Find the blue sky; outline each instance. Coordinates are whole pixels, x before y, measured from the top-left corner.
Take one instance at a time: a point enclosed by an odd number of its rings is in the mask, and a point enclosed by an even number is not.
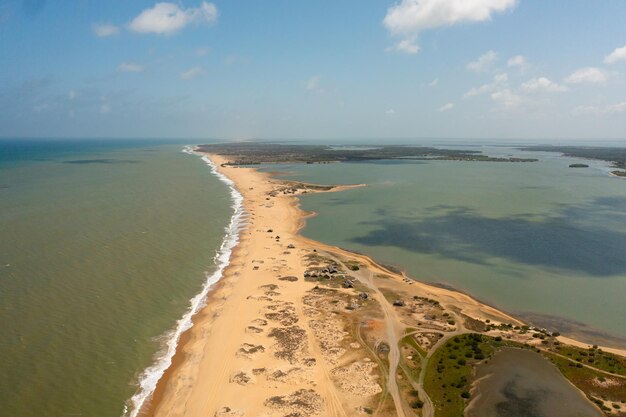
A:
[[[191,1],[167,2],[118,0],[99,1],[91,0],[1,0],[0,11],[0,137],[36,137],[293,138],[315,139],[476,138],[516,139],[626,138],[626,2],[617,0],[469,0],[333,1]]]

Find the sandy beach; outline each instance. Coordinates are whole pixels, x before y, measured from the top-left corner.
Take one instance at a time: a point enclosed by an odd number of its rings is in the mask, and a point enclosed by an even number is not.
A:
[[[160,382],[151,400],[141,411],[141,416],[229,416],[415,416],[407,399],[416,390],[424,401],[421,416],[433,415],[432,405],[423,391],[424,366],[419,370],[421,383],[412,383],[401,377],[400,370],[412,368],[408,359],[424,351],[426,360],[435,349],[456,335],[473,331],[536,345],[540,339],[502,327],[491,329],[484,323],[523,326],[519,320],[461,293],[420,283],[376,264],[372,259],[304,238],[298,234],[307,216],[299,207],[298,194],[318,192],[341,192],[342,186],[324,190],[305,184],[286,182],[251,168],[222,165],[227,160],[217,155],[209,155],[220,171],[232,180],[244,198],[245,211],[251,216],[223,277],[211,292],[206,306],[194,319],[194,326],[183,335],[172,365]],[[410,334],[418,347],[401,343]],[[604,349],[626,356],[625,350]],[[562,342],[576,344],[573,340],[562,338]]]

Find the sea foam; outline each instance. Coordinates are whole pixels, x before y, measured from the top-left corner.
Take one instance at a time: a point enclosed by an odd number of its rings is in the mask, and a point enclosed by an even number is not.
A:
[[[229,187],[232,202],[233,214],[228,225],[225,229],[225,235],[220,247],[214,258],[216,269],[212,274],[207,274],[206,279],[200,292],[190,300],[190,304],[188,309],[172,330],[163,335],[164,347],[155,357],[154,363],[140,374],[137,391],[129,400],[122,414],[126,417],[137,417],[140,411],[154,392],[159,381],[171,364],[181,336],[184,332],[192,327],[192,318],[206,303],[207,296],[212,286],[220,280],[224,270],[229,264],[232,251],[239,241],[239,233],[245,225],[246,216],[243,206],[243,197],[237,190],[233,182],[218,171],[214,163],[207,156],[202,156],[202,160],[208,165],[215,176]],[[187,145],[182,152],[192,155],[200,155]]]

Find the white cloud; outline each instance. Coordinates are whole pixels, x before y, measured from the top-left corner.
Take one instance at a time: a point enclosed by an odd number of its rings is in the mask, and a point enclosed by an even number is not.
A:
[[[141,65],[135,63],[129,62],[123,62],[118,65],[117,70],[119,72],[131,72],[136,73],[143,72],[145,68]]]
[[[190,80],[202,74],[205,71],[200,67],[196,66],[189,69],[180,73],[180,78],[183,80]]]
[[[523,69],[527,67],[527,61],[525,57],[521,55],[517,55],[507,60],[507,66],[510,67],[518,67]]]
[[[409,54],[415,54],[420,51],[420,47],[416,43],[416,38],[408,38],[400,41],[395,45],[391,46],[386,49],[388,51],[392,51],[404,53]]]
[[[466,65],[466,68],[471,71],[480,72],[484,71],[490,68],[497,59],[497,54],[492,50],[491,50],[480,56],[477,60],[470,62]]]
[[[391,34],[401,39],[393,50],[408,53],[418,53],[417,37],[422,31],[439,27],[451,26],[458,23],[471,22],[479,22],[491,20],[493,14],[507,11],[513,9],[517,5],[517,0],[403,0],[388,8],[383,23]]]
[[[613,104],[606,107],[605,110],[607,114],[614,114],[626,112],[626,102],[622,102],[614,104]]]
[[[540,77],[531,79],[521,85],[522,90],[529,92],[550,92],[552,93],[557,92],[564,92],[569,89],[565,86],[560,85],[552,81],[545,77]]]
[[[209,53],[209,49],[205,47],[200,47],[195,50],[195,55],[200,57],[203,56],[207,55]]]
[[[194,23],[206,23],[211,24],[217,22],[218,12],[217,7],[212,3],[208,3],[204,0],[199,7],[183,9],[176,3],[161,2],[156,4],[151,8],[145,9],[129,23],[129,29],[139,33],[151,33],[168,35],[177,32],[189,24]]]
[[[107,37],[118,35],[120,31],[119,27],[111,24],[92,24],[92,30],[95,35],[102,38]]]
[[[479,87],[475,87],[470,89],[464,96],[464,98],[472,97],[488,93],[503,87],[507,85],[508,81],[508,76],[506,73],[502,73],[496,75],[491,83],[485,84]]]
[[[510,89],[506,88],[501,90],[496,91],[491,94],[491,99],[496,102],[500,103],[503,107],[507,109],[511,109],[519,107],[523,103],[523,98],[510,90]]]
[[[226,65],[242,64],[247,62],[247,58],[234,54],[232,54],[227,56],[223,59],[223,63]]]
[[[599,114],[599,107],[593,106],[577,106],[572,110],[572,114],[575,116],[585,115],[598,114]]]
[[[626,61],[626,45],[620,48],[617,48],[610,54],[605,57],[604,62],[607,64],[613,64],[620,61]]]
[[[454,107],[454,103],[448,103],[442,106],[437,110],[440,112],[446,112],[452,110]]]
[[[599,68],[595,67],[585,67],[587,68],[582,68],[569,75],[565,80],[566,83],[574,84],[587,83],[601,84],[606,82],[608,78],[607,73],[603,70]]]
[[[626,102],[622,102],[618,103],[604,106],[579,106],[573,109],[572,114],[576,116],[583,115],[608,116],[624,113],[626,112]]]
[[[306,85],[306,89],[309,91],[319,91],[320,85],[321,76],[317,75],[313,75],[307,82]]]
[[[440,79],[437,78],[433,79],[430,83],[429,81],[428,86],[432,87],[436,87],[438,85],[439,81],[439,80]]]

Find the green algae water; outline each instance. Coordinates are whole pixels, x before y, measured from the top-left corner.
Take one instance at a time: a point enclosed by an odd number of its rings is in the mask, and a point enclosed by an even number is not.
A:
[[[2,141],[0,147],[0,361],[0,414],[8,416],[116,416],[133,413],[132,407],[141,401],[139,382],[146,391],[154,381],[155,361],[162,358],[180,319],[190,310],[190,300],[206,287],[207,279],[218,267],[214,259],[223,242],[226,227],[233,214],[232,199],[227,186],[211,173],[210,167],[197,156],[181,153],[182,144],[134,142],[54,141]]]
[[[307,237],[373,256],[378,261],[406,270],[412,277],[426,282],[446,284],[536,323],[597,343],[601,341],[623,347],[626,339],[626,180],[609,176],[606,164],[600,161],[584,161],[592,166],[587,169],[568,168],[569,164],[580,161],[550,153],[524,152],[502,147],[486,147],[487,155],[532,157],[541,159],[533,163],[464,162],[450,161],[387,161],[314,165],[285,165],[268,169],[289,172],[288,178],[321,184],[344,183],[364,183],[369,186],[338,193],[319,194],[302,197],[302,208],[319,214],[308,220],[303,232]]]

